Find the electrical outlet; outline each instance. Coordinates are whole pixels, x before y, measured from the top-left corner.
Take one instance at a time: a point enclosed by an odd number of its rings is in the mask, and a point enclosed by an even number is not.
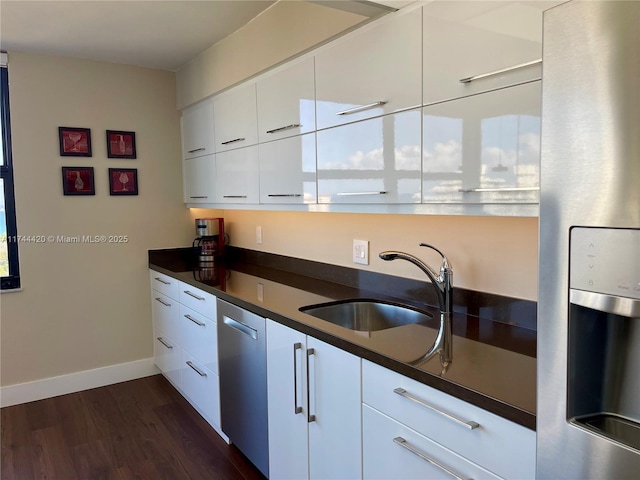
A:
[[[358,264],[369,265],[369,242],[365,240],[359,240],[353,239],[353,251],[352,249],[353,256],[353,262]]]
[[[263,243],[262,228],[261,226],[256,226],[256,242],[257,244],[261,244]]]

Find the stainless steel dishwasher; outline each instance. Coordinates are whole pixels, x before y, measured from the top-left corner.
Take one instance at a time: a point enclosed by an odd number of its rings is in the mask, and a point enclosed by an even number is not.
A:
[[[217,299],[219,365],[221,401],[221,428],[230,439],[265,476],[269,477],[267,385],[266,354],[266,322],[264,318],[222,300]]]

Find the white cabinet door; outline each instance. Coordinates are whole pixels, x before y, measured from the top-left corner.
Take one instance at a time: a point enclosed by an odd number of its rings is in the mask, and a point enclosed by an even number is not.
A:
[[[180,327],[183,331],[182,335],[183,341],[182,348],[186,351],[205,367],[216,374],[218,374],[217,322],[181,304],[180,307]]]
[[[303,204],[316,202],[316,133],[302,135],[261,144],[259,144],[259,154],[260,202],[264,204],[284,204],[288,203]]]
[[[421,163],[421,128],[420,109],[385,116],[317,132],[317,151],[318,203],[420,203]]]
[[[295,135],[315,131],[315,118],[314,62],[312,57],[303,61],[292,64],[264,78],[257,83],[257,98],[259,141],[266,142]]]
[[[539,195],[540,131],[541,122],[540,81],[428,106],[423,109],[423,203],[537,203]]]
[[[421,11],[417,9],[411,12],[400,12],[393,14],[383,23],[338,42],[332,47],[315,56],[316,72],[316,94],[317,128],[319,129],[393,112],[422,104],[421,65],[421,44],[422,40]]]
[[[363,480],[387,480],[391,479],[414,480],[449,480],[453,478],[465,478],[498,480],[500,478],[487,471],[389,417],[366,405],[363,406]]]
[[[182,388],[182,384],[181,377],[182,373],[181,358],[181,350],[180,346],[167,336],[156,332],[154,329],[154,342],[153,346],[154,356],[154,363],[168,380],[179,390]]]
[[[542,12],[559,2],[501,1],[436,1],[424,6],[424,48],[424,87],[423,100],[425,104],[457,98],[541,78],[541,68],[539,63],[519,68],[511,68],[542,59]],[[468,83],[460,80],[480,76]]]
[[[307,478],[321,480],[354,480],[362,478],[361,451],[361,381],[360,358],[268,319],[267,324],[267,353],[269,424],[269,466],[270,478],[299,480]]]
[[[271,320],[267,320],[267,366],[269,442],[269,477],[276,480],[300,480],[308,478],[308,451],[306,389],[306,335]]]
[[[183,179],[184,203],[213,203],[216,199],[215,190],[216,168],[216,163],[215,154],[183,160]]]
[[[215,149],[214,132],[214,118],[212,102],[209,100],[190,107],[183,112],[181,119],[182,145],[183,151],[183,159],[192,158],[214,153]]]
[[[257,129],[256,88],[255,83],[238,87],[214,97],[214,119],[216,134],[216,153],[256,144],[258,140]]]
[[[180,342],[179,315],[179,305],[177,301],[165,296],[159,292],[152,290],[152,317],[154,322],[154,326],[164,335],[166,335],[174,341]]]
[[[250,147],[242,148],[217,154],[216,163],[216,190],[217,194],[216,198],[218,203],[241,203],[255,204],[259,203],[259,174],[258,145]]]
[[[309,479],[326,480],[330,479],[343,480],[354,480],[362,478],[361,365],[361,358],[311,337],[307,337],[307,358],[309,374],[309,415],[313,415],[313,421],[309,425]]]

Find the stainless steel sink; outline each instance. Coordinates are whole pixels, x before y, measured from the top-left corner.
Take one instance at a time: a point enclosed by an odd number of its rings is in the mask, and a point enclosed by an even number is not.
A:
[[[356,331],[376,331],[427,321],[434,317],[430,313],[422,312],[412,308],[392,303],[375,300],[361,299],[353,299],[306,306],[298,309],[303,312],[334,324]]]

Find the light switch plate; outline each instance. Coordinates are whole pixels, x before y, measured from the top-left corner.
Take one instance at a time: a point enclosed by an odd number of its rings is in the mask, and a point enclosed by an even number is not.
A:
[[[353,239],[353,247],[352,251],[353,255],[353,262],[358,264],[369,265],[369,242],[365,240],[359,240]]]

